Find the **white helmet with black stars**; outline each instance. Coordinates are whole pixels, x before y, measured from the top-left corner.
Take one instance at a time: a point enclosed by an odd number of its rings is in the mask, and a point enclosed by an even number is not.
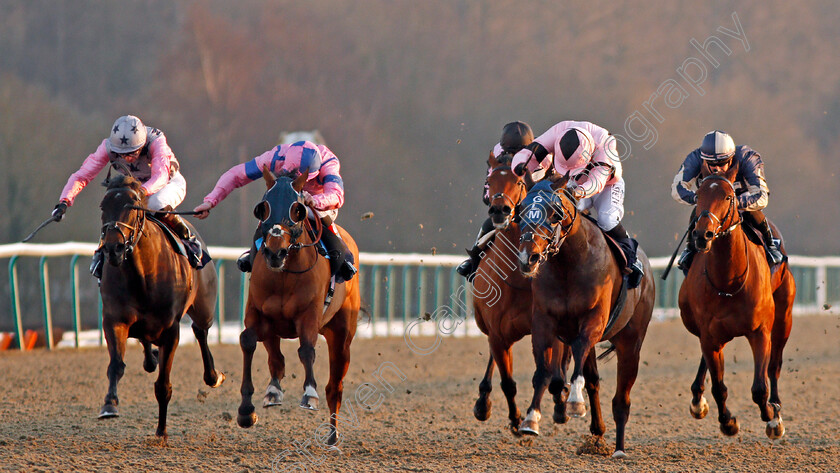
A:
[[[118,154],[130,153],[146,145],[147,135],[146,127],[138,117],[130,115],[126,115],[117,119],[112,127],[108,143],[108,147],[111,152]]]

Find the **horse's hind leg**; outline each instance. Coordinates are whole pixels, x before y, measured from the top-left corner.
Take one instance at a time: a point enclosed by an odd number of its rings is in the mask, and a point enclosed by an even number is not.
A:
[[[117,407],[119,403],[117,392],[117,385],[124,373],[125,366],[124,359],[125,350],[128,333],[128,327],[124,324],[115,324],[111,322],[106,318],[103,328],[104,334],[107,344],[110,361],[107,370],[107,376],[109,380],[109,384],[108,391],[105,397],[104,404],[100,411],[99,418],[104,418],[115,417],[119,415]]]
[[[204,371],[204,383],[213,388],[220,386],[225,381],[225,374],[215,369],[213,357],[208,345],[208,332],[214,320],[214,305],[216,297],[215,288],[215,284],[211,284],[203,282],[196,297],[195,301],[188,311],[193,322],[192,329],[201,351]],[[212,268],[206,268],[206,270],[212,270]],[[217,329],[221,330],[221,326]]]
[[[263,401],[263,408],[281,405],[284,395],[279,382],[285,377],[285,359],[280,349],[281,338],[275,335],[271,335],[263,342],[268,354],[268,363],[271,379],[267,388]]]
[[[495,363],[492,354],[489,357],[487,368],[484,376],[479,385],[479,397],[476,401],[474,408],[474,416],[480,421],[485,421],[490,418],[492,405],[490,398],[490,394],[492,390],[492,379]]]
[[[567,423],[569,416],[566,410],[566,401],[569,394],[569,390],[566,384],[566,372],[571,359],[571,348],[556,339],[552,351],[552,367],[553,375],[548,389],[553,396],[555,404],[553,418],[554,422],[562,424]]]
[[[641,341],[632,333],[628,338],[623,340],[616,340],[617,358],[617,381],[615,394],[612,401],[612,409],[613,417],[616,427],[616,444],[613,458],[625,458],[625,429],[629,418],[631,402],[630,393],[637,377],[640,358]]]
[[[692,398],[690,406],[690,412],[695,419],[702,419],[708,414],[709,406],[703,394],[705,389],[705,380],[707,373],[707,368],[705,360],[701,355],[699,367],[694,381],[691,386]]]
[[[336,449],[338,444],[337,418],[343,395],[343,379],[348,371],[350,359],[350,346],[353,336],[350,329],[346,326],[346,321],[340,310],[333,320],[322,332],[327,342],[329,354],[329,367],[330,375],[326,390],[326,395],[330,416],[331,432],[326,444]]]
[[[518,434],[518,430],[521,423],[521,414],[516,404],[515,398],[517,391],[516,383],[513,378],[512,373],[512,359],[511,346],[505,342],[495,338],[491,338],[492,357],[496,362],[501,380],[501,387],[507,401],[509,414],[510,428],[514,434]]]
[[[600,383],[600,378],[597,365],[597,358],[594,346],[590,350],[583,366],[583,376],[585,380],[585,387],[589,400],[592,413],[590,428],[590,432],[594,435],[599,437],[603,436],[605,429],[600,403],[599,393]]]
[[[712,393],[717,405],[719,414],[718,419],[721,431],[724,435],[733,436],[737,434],[739,430],[739,424],[736,417],[734,417],[726,406],[726,400],[728,396],[728,390],[723,380],[724,372],[724,362],[723,358],[722,345],[713,343],[706,340],[701,339],[701,347],[706,364],[710,375],[712,387]]]
[[[216,388],[222,384],[226,378],[223,373],[215,369],[213,357],[208,346],[208,329],[199,327],[194,320],[192,325],[192,329],[201,351],[204,370],[204,382],[212,388]]]
[[[247,428],[253,426],[258,420],[252,401],[254,389],[252,378],[252,365],[253,357],[256,347],[258,341],[256,331],[250,327],[246,327],[240,335],[240,345],[243,355],[243,367],[242,382],[240,391],[242,400],[238,410],[237,422],[240,427]]]
[[[755,365],[754,383],[752,388],[753,400],[759,407],[762,420],[767,422],[766,429],[766,434],[770,439],[775,440],[783,436],[785,431],[780,414],[781,405],[777,404],[772,404],[768,403],[769,396],[767,383],[768,373],[768,365],[770,361],[771,335],[763,332],[759,332],[747,337],[753,350]]]
[[[159,405],[159,414],[158,425],[156,435],[160,437],[167,437],[166,424],[168,405],[171,398],[172,390],[170,380],[170,376],[174,354],[178,344],[179,338],[179,327],[177,323],[162,333],[160,341],[160,347],[159,351],[160,363],[158,377],[154,385],[155,391],[155,396]]]
[[[519,433],[529,435],[539,435],[539,422],[541,418],[541,400],[549,383],[551,374],[548,369],[552,354],[552,348],[555,330],[554,321],[547,316],[535,314],[532,320],[532,347],[536,368],[532,380],[534,390],[533,397],[525,418],[520,425]]]
[[[783,362],[783,352],[790,334],[792,323],[792,309],[795,293],[795,289],[792,275],[787,271],[781,285],[776,290],[773,296],[775,304],[775,318],[771,334],[771,346],[770,361],[768,367],[768,375],[770,383],[770,398],[768,402],[782,406],[778,392],[778,382]]]

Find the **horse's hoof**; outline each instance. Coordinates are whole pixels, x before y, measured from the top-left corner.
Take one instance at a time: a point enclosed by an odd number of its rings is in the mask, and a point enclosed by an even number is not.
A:
[[[98,416],[99,419],[118,417],[119,415],[117,407],[113,405],[107,404],[102,407],[102,408]]]
[[[785,433],[785,428],[783,424],[782,419],[780,412],[781,407],[777,404],[772,404],[774,411],[774,418],[770,420],[767,424],[766,429],[766,435],[772,440],[776,440],[782,437]]]
[[[311,397],[307,395],[304,395],[300,403],[300,407],[304,409],[311,410],[318,410],[318,397]]]
[[[249,428],[256,424],[258,420],[257,414],[253,412],[249,414],[239,414],[237,417],[237,421],[238,425],[242,428]]]
[[[214,383],[206,383],[212,388],[216,388],[222,385],[226,378],[225,374],[222,372],[218,372],[217,375],[216,379]]]
[[[584,402],[567,402],[567,412],[569,416],[574,417],[581,418],[586,416],[586,408]]]
[[[732,436],[736,435],[739,431],[739,423],[735,417],[733,417],[726,423],[721,423],[720,428],[722,433],[727,436]]]
[[[519,434],[538,436],[539,434],[539,422],[541,418],[540,412],[535,410],[529,410],[529,411],[525,418],[522,422],[519,428]]]
[[[562,405],[555,405],[555,407],[553,415],[553,419],[556,424],[563,424],[567,423],[569,419],[569,415],[566,411],[565,405],[561,406]]]
[[[492,403],[489,399],[485,398],[479,398],[476,402],[474,408],[474,415],[477,420],[481,421],[485,421],[489,419],[491,415]]]
[[[628,458],[628,456],[624,451],[620,450],[616,450],[612,455],[613,460],[614,459],[624,459]]]
[[[284,398],[284,394],[282,390],[279,389],[274,386],[270,385],[267,389],[264,397],[263,404],[264,408],[281,405]]]
[[[705,398],[706,397],[701,397],[700,402],[696,405],[693,401],[690,405],[690,412],[692,416],[696,419],[702,419],[708,414],[709,410],[709,406]]]

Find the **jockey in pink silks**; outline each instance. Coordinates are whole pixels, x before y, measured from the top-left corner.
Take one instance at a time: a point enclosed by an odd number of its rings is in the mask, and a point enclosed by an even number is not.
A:
[[[622,177],[622,165],[616,150],[616,139],[605,129],[587,121],[562,121],[552,127],[515,155],[511,164],[515,172],[521,175],[527,170],[545,169],[553,164],[555,173],[570,176],[569,188],[578,201],[578,208],[582,210],[591,209],[599,227],[619,244],[626,256],[629,288],[634,288],[639,284],[644,274],[643,267],[636,257],[637,243],[628,234],[621,223],[624,213],[625,182]]]
[[[343,181],[339,174],[340,164],[336,155],[325,146],[306,141],[300,141],[292,144],[281,144],[245,163],[236,165],[221,176],[213,190],[204,198],[204,202],[194,209],[198,218],[206,218],[211,210],[234,190],[262,177],[262,169],[266,167],[273,172],[297,170],[301,172],[308,170],[308,179],[302,190],[304,201],[309,210],[308,214],[310,219],[320,218],[324,229],[321,238],[329,257],[331,273],[339,280],[349,281],[357,271],[353,264],[352,255],[341,238],[337,227],[334,223],[337,217],[339,208],[344,204],[344,190]],[[257,252],[256,241],[261,235],[258,229],[249,252],[241,256],[237,262],[239,269],[244,272],[250,271]]]
[[[60,221],[68,208],[73,205],[75,198],[90,181],[98,175],[103,168],[109,165],[116,171],[133,177],[143,183],[141,190],[141,197],[148,196],[147,206],[152,211],[172,210],[184,200],[186,193],[186,181],[179,171],[179,164],[167,143],[166,137],[159,129],[145,126],[136,116],[128,115],[117,119],[111,129],[109,137],[103,140],[96,150],[86,158],[79,170],[71,175],[64,188],[52,214],[56,221]],[[195,244],[193,249],[200,249],[195,237],[180,216],[173,214],[159,214],[155,216],[167,224],[181,238]],[[101,278],[103,255],[98,248],[93,257],[91,272],[97,279]],[[192,265],[200,264],[200,250],[194,258],[190,258]]]

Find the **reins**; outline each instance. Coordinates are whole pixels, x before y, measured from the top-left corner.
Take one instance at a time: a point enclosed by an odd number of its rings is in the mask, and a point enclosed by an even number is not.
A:
[[[104,239],[107,231],[112,229],[118,231],[125,246],[125,254],[131,253],[134,249],[143,235],[146,219],[143,211],[136,219],[134,225],[130,225],[124,222],[116,220],[107,222],[101,227],[100,238],[100,245]],[[134,195],[135,200],[139,200],[139,196],[131,189],[127,187],[110,189],[106,192],[106,196],[112,192],[127,190]],[[128,229],[129,233],[127,238],[122,228]],[[137,207],[128,205],[124,208],[137,209]]]

